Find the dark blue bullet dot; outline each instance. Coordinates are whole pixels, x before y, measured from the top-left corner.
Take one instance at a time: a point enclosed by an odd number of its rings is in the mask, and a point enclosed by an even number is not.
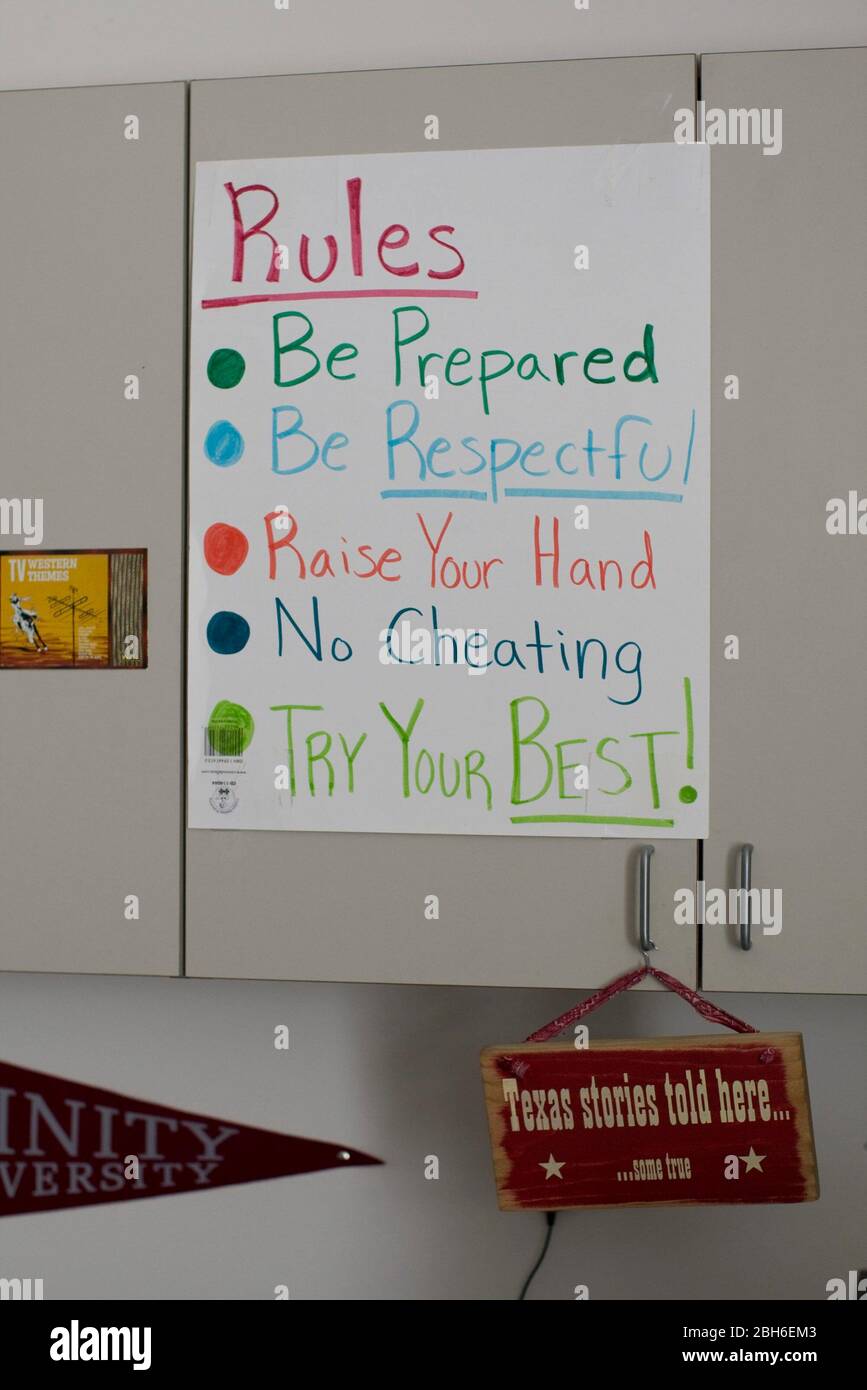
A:
[[[224,610],[214,614],[208,622],[207,631],[207,641],[212,650],[219,654],[235,654],[243,650],[249,640],[250,628],[244,617],[232,611]]]

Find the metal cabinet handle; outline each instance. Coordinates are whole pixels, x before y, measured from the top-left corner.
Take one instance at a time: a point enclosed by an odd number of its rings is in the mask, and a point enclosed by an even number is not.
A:
[[[755,847],[751,844],[743,844],[739,856],[739,886],[740,890],[738,907],[739,921],[739,940],[741,949],[747,951],[751,949],[751,901],[750,896],[752,865],[752,856]]]
[[[645,957],[657,947],[650,937],[650,861],[654,851],[654,847],[649,845],[641,847],[639,862],[639,938],[640,950]]]

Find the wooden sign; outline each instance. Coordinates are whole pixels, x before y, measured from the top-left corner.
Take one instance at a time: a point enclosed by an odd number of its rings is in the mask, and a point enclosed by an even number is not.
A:
[[[554,1043],[487,1047],[481,1056],[499,1205],[504,1210],[670,1205],[807,1202],[818,1198],[818,1181],[801,1034],[753,1033],[745,1035],[601,1041],[585,1049]]]

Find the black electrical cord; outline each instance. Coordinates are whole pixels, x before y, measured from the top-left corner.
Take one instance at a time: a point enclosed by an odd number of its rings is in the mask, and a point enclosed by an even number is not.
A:
[[[542,1264],[548,1251],[557,1214],[555,1211],[549,1211],[544,1213],[547,1228],[542,1248],[537,1260],[527,1277],[522,1288],[517,1301],[523,1301],[534,1278]]]

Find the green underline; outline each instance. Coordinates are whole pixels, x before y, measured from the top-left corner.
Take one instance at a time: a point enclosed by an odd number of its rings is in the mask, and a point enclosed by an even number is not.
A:
[[[539,814],[537,815],[511,816],[511,823],[517,824],[532,823],[576,823],[606,825],[620,825],[674,828],[674,819],[635,817],[628,817],[570,814]]]

